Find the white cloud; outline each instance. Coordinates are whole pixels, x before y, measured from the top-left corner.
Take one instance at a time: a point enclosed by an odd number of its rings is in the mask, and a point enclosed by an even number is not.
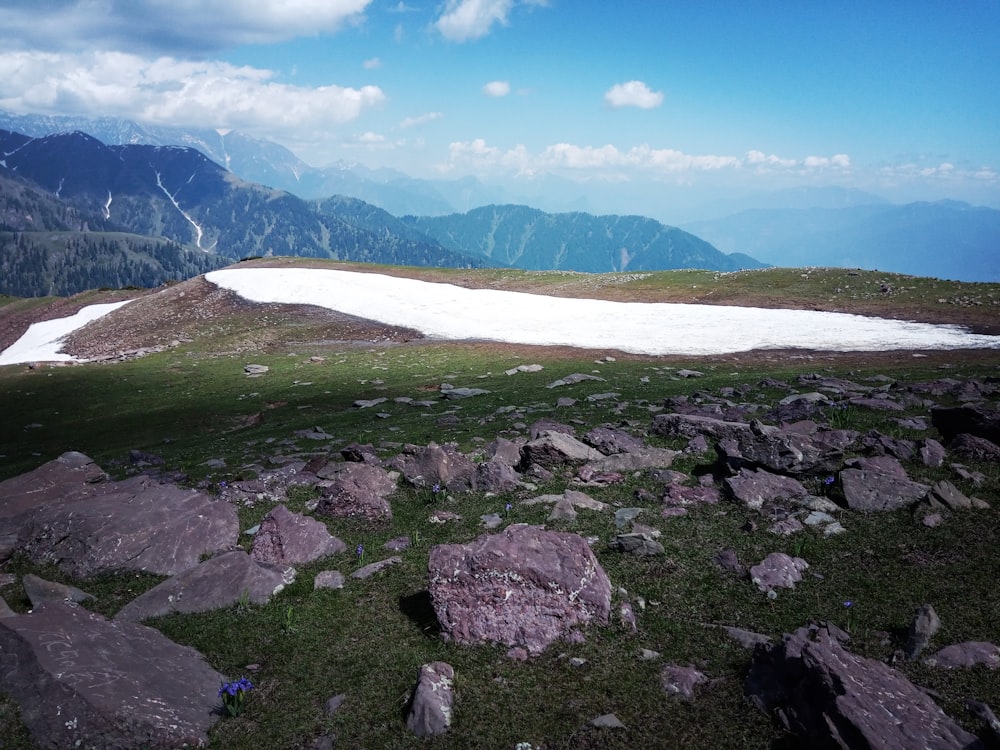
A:
[[[830,157],[809,157],[799,160],[753,150],[742,156],[707,154],[688,154],[675,149],[650,147],[647,143],[623,150],[612,144],[598,146],[561,143],[549,145],[537,153],[530,153],[523,144],[505,151],[487,144],[483,138],[471,141],[450,143],[447,171],[465,168],[485,170],[514,170],[520,174],[530,175],[549,171],[598,176],[604,179],[626,180],[630,176],[681,176],[688,174],[744,171],[751,174],[766,170],[770,172],[798,173],[807,168],[811,173],[823,169],[834,172],[842,171],[850,162],[850,157],[841,154]]]
[[[365,70],[371,70],[378,69],[382,67],[382,62],[379,57],[374,57],[363,61],[362,66]]]
[[[256,0],[252,3],[241,0],[132,0],[128,2],[109,2],[97,0],[68,0],[60,3],[6,3],[0,10],[0,38],[7,49],[92,50],[97,49],[118,49],[149,52],[210,51],[241,44],[261,44],[337,31],[345,24],[358,20],[372,0]]]
[[[480,38],[488,34],[494,23],[506,25],[508,15],[514,4],[514,0],[448,0],[443,13],[433,25],[449,41],[463,42]]]
[[[383,143],[386,140],[384,136],[368,131],[358,137],[358,141],[363,144],[368,144],[370,145]]]
[[[188,61],[165,57],[150,59],[120,52],[100,52],[72,55],[35,52],[0,52],[0,108],[18,112],[114,116],[162,124],[184,125],[212,123],[214,127],[231,127],[254,133],[286,131],[296,128],[319,130],[333,124],[351,121],[386,99],[382,90],[375,86],[352,88],[333,85],[309,88],[275,82],[271,71],[217,61]]]
[[[441,119],[444,115],[440,112],[429,112],[413,117],[408,117],[401,121],[399,125],[400,129],[406,129],[427,123],[436,120]]]
[[[498,81],[491,81],[483,86],[483,93],[491,97],[503,97],[509,95],[511,88],[509,82],[496,80]]]
[[[663,92],[653,92],[643,81],[634,80],[623,83],[616,84],[604,94],[605,102],[615,108],[632,106],[644,109],[650,109],[658,107],[663,103],[664,97]]]

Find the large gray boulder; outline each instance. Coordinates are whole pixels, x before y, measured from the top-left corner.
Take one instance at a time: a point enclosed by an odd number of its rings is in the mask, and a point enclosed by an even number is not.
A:
[[[552,430],[543,430],[539,436],[521,447],[521,467],[524,468],[532,464],[537,464],[548,467],[562,465],[570,463],[592,461],[603,458],[604,454],[592,447],[563,432]]]
[[[926,692],[913,685],[904,675],[882,662],[849,653],[826,627],[804,627],[785,637],[780,645],[756,648],[745,684],[746,694],[755,705],[801,739],[804,747],[826,749],[877,750],[911,750],[915,748],[985,750],[985,745],[944,713]]]
[[[100,748],[108,750],[130,750],[134,748],[168,749],[206,745],[208,728],[219,718],[217,692],[225,677],[212,669],[195,649],[175,644],[155,629],[131,623],[111,621],[69,602],[50,602],[28,614],[0,618],[0,691],[16,700],[23,720],[36,744],[50,748]]]
[[[607,624],[611,606],[611,588],[609,579],[584,539],[577,534],[549,531],[537,526],[514,524],[498,534],[483,536],[467,544],[437,545],[431,549],[429,559],[429,589],[444,638],[458,643],[471,644],[494,642],[526,648],[530,653],[540,653],[552,642],[591,622]]]
[[[114,619],[136,622],[173,613],[194,613],[230,607],[245,599],[248,603],[264,604],[294,580],[297,571],[291,567],[257,562],[240,549],[221,554],[164,581],[125,605],[116,615]]]
[[[319,521],[288,510],[286,506],[279,504],[265,515],[254,538],[250,556],[258,562],[281,564],[295,564],[308,563],[321,558],[342,552],[346,549],[346,545],[339,539],[331,535],[325,525]]]
[[[726,478],[723,483],[734,499],[752,509],[761,510],[765,504],[781,501],[793,503],[804,501],[808,495],[807,489],[796,479],[761,470],[753,470],[741,468],[736,476]]]
[[[143,475],[117,482],[101,481],[105,474],[84,455],[71,452],[28,473],[0,484],[0,550],[21,550],[33,563],[57,565],[62,572],[77,578],[121,570],[136,570],[169,576],[196,565],[201,557],[233,546],[237,538],[239,526],[235,507],[201,492],[159,482]]]

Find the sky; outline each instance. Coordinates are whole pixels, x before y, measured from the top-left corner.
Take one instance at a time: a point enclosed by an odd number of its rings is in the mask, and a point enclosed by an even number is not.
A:
[[[680,0],[676,2],[555,0],[3,0],[0,10],[0,109],[12,112],[121,117],[145,123],[234,129],[282,144],[313,167],[342,161],[396,169],[418,178],[456,178],[473,175],[490,182],[548,189],[547,175],[656,202],[831,184],[872,192],[898,202],[952,198],[1000,208],[1000,3],[995,0],[823,0]]]

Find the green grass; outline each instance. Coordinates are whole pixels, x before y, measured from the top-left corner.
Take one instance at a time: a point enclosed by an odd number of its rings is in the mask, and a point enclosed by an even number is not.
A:
[[[433,544],[470,541],[482,533],[479,516],[515,504],[509,520],[544,524],[549,508],[517,503],[535,493],[455,496],[442,506],[463,516],[456,524],[430,525],[427,493],[403,488],[393,496],[393,521],[382,524],[323,519],[349,551],[299,569],[298,580],[268,604],[150,621],[172,639],[199,649],[213,667],[234,679],[260,664],[246,713],[235,719],[220,720],[211,733],[211,748],[299,748],[323,734],[336,734],[339,748],[415,748],[429,745],[407,732],[401,714],[421,663],[444,659],[455,667],[457,696],[454,729],[432,743],[440,748],[512,748],[520,741],[549,749],[614,747],[767,748],[783,739],[774,723],[745,704],[741,688],[750,657],[714,625],[734,625],[777,637],[817,618],[848,624],[844,601],[853,601],[852,650],[880,659],[892,653],[916,606],[931,602],[944,622],[934,646],[970,639],[1000,642],[995,552],[1000,537],[1000,467],[977,466],[989,476],[983,488],[959,487],[993,503],[994,509],[957,514],[941,527],[927,530],[907,513],[842,516],[849,533],[827,539],[811,533],[786,539],[742,529],[755,513],[731,504],[693,508],[684,518],[662,519],[657,505],[647,506],[639,520],[662,529],[663,557],[632,559],[607,550],[612,516],[583,510],[568,530],[602,538],[594,550],[615,586],[647,601],[635,636],[617,624],[590,628],[583,645],[558,644],[526,663],[510,660],[502,647],[446,645],[437,635],[425,596],[428,551]],[[265,470],[268,457],[296,451],[283,442],[300,429],[320,426],[334,438],[328,442],[293,439],[300,453],[335,450],[354,441],[372,443],[389,457],[404,443],[452,442],[471,452],[498,435],[516,435],[537,418],[577,420],[580,432],[602,423],[626,424],[641,433],[652,419],[648,406],[669,397],[749,384],[752,402],[777,398],[787,391],[757,385],[765,376],[793,382],[798,372],[818,370],[858,381],[879,373],[910,381],[995,374],[996,358],[942,368],[941,358],[839,370],[835,360],[767,363],[629,358],[596,364],[592,355],[512,354],[493,346],[428,344],[287,348],[278,345],[252,355],[218,355],[199,342],[127,363],[32,370],[0,368],[0,480],[33,468],[67,450],[82,450],[118,477],[128,472],[127,451],[137,449],[161,455],[168,469],[186,472],[192,485],[230,481]],[[727,545],[749,566],[774,550],[801,554],[811,563],[804,582],[771,602],[747,581],[731,580],[712,566],[712,556]],[[966,696],[1000,706],[1000,683],[985,672],[940,672],[915,664],[901,667],[918,684],[939,691],[943,708],[971,728],[960,706]],[[78,582],[15,557],[4,570],[74,583],[98,597],[86,606],[108,616],[160,578],[126,573]],[[381,559],[387,539],[417,533],[421,541],[402,554],[403,564],[338,591],[313,591],[312,580],[321,569],[354,570],[354,546],[364,543],[367,562]],[[695,665],[714,680],[692,703],[667,699],[660,687],[660,670],[665,662]],[[892,421],[900,415],[853,408],[840,417],[846,427],[918,438]],[[32,748],[11,701],[0,702],[0,732],[5,748]],[[657,487],[641,476],[588,494],[613,505],[636,505],[635,490]],[[587,720],[612,711],[629,727],[625,735],[582,731]],[[489,395],[453,402],[437,401],[442,382],[488,389]],[[549,390],[545,385],[572,372],[598,373],[604,380]],[[616,390],[628,407],[613,414],[613,402],[586,402],[586,394]],[[0,590],[13,609],[25,611],[29,604],[19,583]],[[269,505],[239,508],[242,529],[257,523]],[[332,718],[322,711],[326,699],[340,692],[349,697]],[[948,472],[910,465],[916,479],[942,479]],[[242,367],[251,361],[271,368],[262,378],[246,378]],[[536,361],[544,371],[506,376],[505,369]],[[687,366],[705,372],[703,379],[677,379],[674,370]],[[393,402],[398,397],[436,400],[430,409]],[[568,480],[559,475],[536,493],[561,492]],[[300,490],[289,500],[292,510],[304,510],[310,493]],[[374,409],[357,409],[355,399],[389,398]],[[711,457],[693,455],[677,462],[686,471]],[[560,395],[582,399],[568,410],[554,407]],[[643,647],[661,652],[660,661],[639,660]],[[206,467],[209,458],[224,458],[226,469]],[[582,667],[571,666],[564,654],[587,659]],[[680,445],[652,437],[656,445]]]

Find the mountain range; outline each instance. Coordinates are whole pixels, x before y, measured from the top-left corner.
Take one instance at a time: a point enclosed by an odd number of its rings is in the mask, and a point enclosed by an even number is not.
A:
[[[382,209],[353,197],[337,196],[308,201],[288,192],[243,180],[194,148],[143,144],[109,145],[80,131],[37,137],[0,129],[0,250],[7,273],[0,292],[25,294],[26,288],[13,269],[31,266],[33,294],[67,293],[67,284],[45,277],[44,268],[90,257],[94,273],[84,273],[85,279],[103,285],[141,283],[136,274],[110,271],[94,245],[100,233],[115,233],[173,243],[213,259],[192,261],[190,272],[201,273],[206,265],[254,255],[295,255],[403,265],[469,267],[496,265],[587,271],[643,270],[695,267],[723,270],[758,265],[752,258],[727,256],[693,235],[642,217],[592,216],[581,214],[550,215],[521,206],[490,206],[510,242],[519,235],[523,246],[496,248],[499,235],[490,224],[480,222],[481,211],[446,216],[425,229],[414,216],[400,220]],[[182,252],[175,264],[161,270],[165,280],[183,274]],[[33,254],[30,264],[18,259],[29,248]],[[526,232],[535,236],[534,245],[524,246]],[[50,232],[64,232],[62,244]],[[552,240],[557,237],[572,238],[560,245]],[[114,241],[120,256],[127,250]],[[39,243],[39,232],[50,233]],[[135,252],[136,240],[127,249]]]

